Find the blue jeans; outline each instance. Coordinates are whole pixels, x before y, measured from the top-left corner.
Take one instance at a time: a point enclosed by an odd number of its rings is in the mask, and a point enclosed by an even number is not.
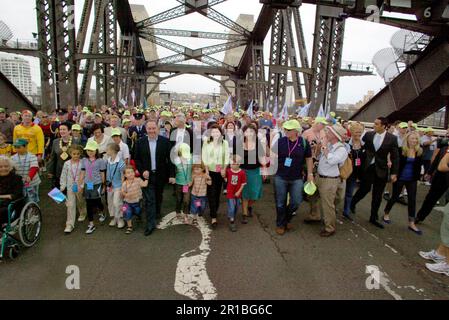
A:
[[[124,202],[123,207],[127,208],[123,215],[124,216],[124,220],[127,221],[132,220],[132,217],[135,216],[139,216],[141,215],[141,211],[140,204],[138,203],[130,203]]]
[[[236,215],[240,205],[240,199],[235,198],[233,199],[227,199],[228,214],[228,218],[231,220],[235,220]]]
[[[285,227],[291,220],[293,216],[292,215],[298,208],[302,200],[303,184],[304,184],[302,179],[294,180],[285,180],[278,176],[274,176],[274,190],[276,206],[276,210],[277,216],[276,223],[277,227]],[[290,200],[287,206],[287,197],[288,193],[290,196]]]
[[[345,198],[343,214],[346,215],[348,215],[350,210],[350,205],[354,194],[354,190],[356,186],[356,178],[352,175],[347,179],[346,184]]]

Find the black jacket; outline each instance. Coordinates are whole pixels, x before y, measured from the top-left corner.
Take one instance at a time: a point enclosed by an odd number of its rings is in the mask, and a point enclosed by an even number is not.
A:
[[[167,182],[169,178],[175,178],[175,167],[171,161],[170,156],[171,149],[172,147],[170,141],[166,138],[159,135],[157,139],[156,150],[156,180],[158,184],[163,184]],[[136,165],[137,169],[141,175],[146,171],[149,171],[151,177],[151,157],[149,144],[148,137],[146,136],[137,141],[134,150],[134,158]]]
[[[413,181],[417,181],[420,179],[421,173],[421,167],[423,163],[422,156],[423,155],[415,157],[415,160],[413,164]],[[407,161],[407,157],[406,157],[401,154],[399,160],[399,168],[398,179],[399,179],[403,171]]]
[[[397,141],[397,137],[387,132],[385,133],[385,137],[382,144],[376,153],[375,149],[373,141],[374,141],[375,132],[372,131],[365,134],[362,140],[363,140],[365,144],[364,147],[366,151],[366,160],[364,164],[364,168],[363,172],[367,170],[371,163],[373,158],[375,158],[375,167],[377,176],[382,179],[388,180],[388,174],[393,175],[397,175],[399,167],[399,158]],[[393,164],[390,171],[387,164],[388,160],[388,154],[390,154],[390,159]]]

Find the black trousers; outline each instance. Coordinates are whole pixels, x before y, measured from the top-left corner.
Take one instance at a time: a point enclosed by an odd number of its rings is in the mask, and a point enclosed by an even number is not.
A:
[[[351,208],[355,208],[358,202],[361,201],[373,188],[372,192],[371,211],[370,220],[378,220],[378,211],[380,207],[382,200],[383,193],[386,185],[386,180],[379,177],[378,176],[375,169],[375,164],[369,166],[362,178],[360,187],[357,191],[353,197],[351,201]]]
[[[94,221],[94,214],[98,212],[103,210],[103,205],[100,197],[95,199],[86,199],[86,206],[88,218],[89,223]]]
[[[217,218],[217,213],[219,208],[220,200],[221,193],[223,184],[223,179],[221,175],[221,173],[211,172],[210,170],[209,174],[212,180],[212,184],[207,188],[207,196],[209,204],[211,218]]]
[[[408,207],[408,213],[409,221],[414,222],[416,213],[416,201],[417,185],[417,181],[398,181],[393,184],[393,193],[384,210],[386,214],[389,213],[394,205],[398,201],[401,191],[405,185],[407,191]]]
[[[424,221],[430,213],[437,202],[443,195],[447,190],[449,188],[446,176],[448,174],[436,171],[434,176],[432,180],[432,184],[428,193],[426,196],[424,201],[420,209],[417,214],[417,220]]]
[[[143,210],[147,218],[147,229],[152,230],[156,228],[156,220],[161,218],[161,205],[163,200],[163,196],[164,184],[162,183],[156,183],[157,179],[154,175],[150,176],[148,187],[142,189],[144,202],[144,206]]]

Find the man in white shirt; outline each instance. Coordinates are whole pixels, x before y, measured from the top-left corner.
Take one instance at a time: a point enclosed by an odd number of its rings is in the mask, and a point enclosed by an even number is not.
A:
[[[344,183],[340,177],[339,167],[345,162],[348,156],[348,153],[343,142],[346,131],[341,125],[337,124],[331,126],[327,126],[325,130],[328,143],[327,145],[322,146],[318,167],[318,175],[316,179],[320,197],[320,204],[325,227],[319,235],[323,237],[328,237],[335,234],[336,226],[336,209],[337,191],[341,186]],[[343,187],[343,195],[344,193],[344,185]]]

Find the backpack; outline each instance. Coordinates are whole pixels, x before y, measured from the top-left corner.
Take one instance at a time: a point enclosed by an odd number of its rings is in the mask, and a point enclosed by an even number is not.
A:
[[[348,153],[348,156],[344,162],[342,166],[339,167],[340,174],[340,178],[344,180],[348,179],[351,175],[353,171],[353,164],[350,156]],[[346,149],[344,146],[343,147],[346,151]]]

